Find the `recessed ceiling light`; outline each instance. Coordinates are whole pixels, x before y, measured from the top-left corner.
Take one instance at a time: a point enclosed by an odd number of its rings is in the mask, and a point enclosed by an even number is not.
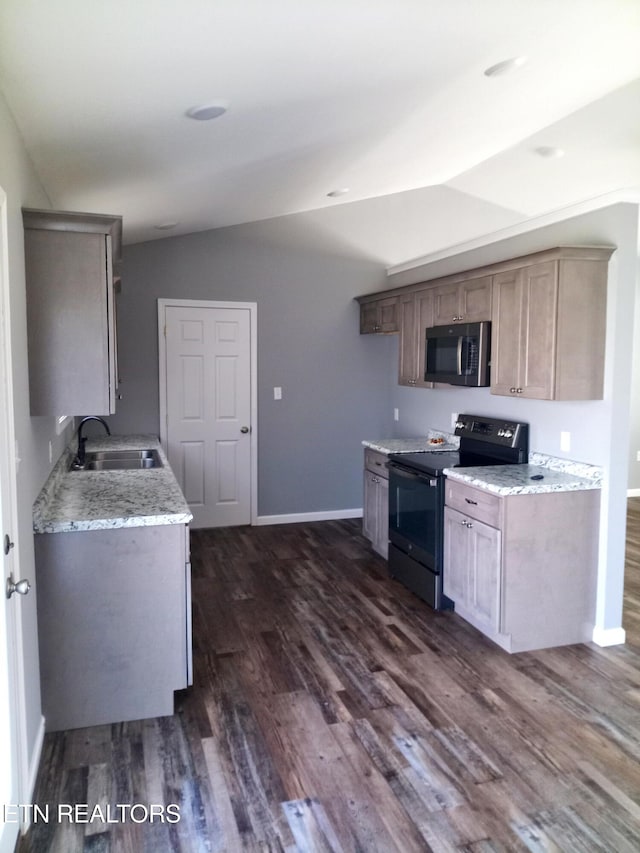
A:
[[[540,156],[547,159],[555,159],[563,157],[565,155],[565,151],[559,147],[549,146],[540,146],[535,149],[535,152]]]
[[[484,75],[490,77],[500,76],[508,73],[525,64],[527,60],[527,56],[518,56],[498,63],[489,67],[484,71]]]
[[[220,100],[212,103],[192,107],[185,113],[189,117],[199,121],[206,121],[214,119],[224,114],[228,109],[228,102]]]
[[[348,188],[340,188],[331,191],[327,193],[327,196],[333,198],[339,197],[348,193],[351,190]]]
[[[167,221],[154,225],[155,230],[170,230],[174,228],[178,225],[178,221]]]

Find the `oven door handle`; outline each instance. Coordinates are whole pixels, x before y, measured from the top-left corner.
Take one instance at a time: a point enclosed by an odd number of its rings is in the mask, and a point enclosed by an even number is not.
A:
[[[394,474],[407,479],[418,480],[427,484],[431,487],[436,487],[438,483],[438,479],[430,476],[412,472],[394,462],[389,462],[388,467],[393,470]]]
[[[463,342],[463,335],[459,335],[457,343],[457,375],[462,377],[462,364]]]

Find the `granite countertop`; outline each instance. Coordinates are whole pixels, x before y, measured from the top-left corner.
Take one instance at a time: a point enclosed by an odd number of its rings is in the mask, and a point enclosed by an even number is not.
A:
[[[163,468],[102,471],[68,471],[73,451],[69,448],[64,452],[34,503],[33,512],[33,524],[35,533],[50,533],[187,523],[192,519],[192,515],[156,436],[143,435],[90,438],[87,442],[87,451],[156,448],[163,463]]]
[[[598,467],[584,463],[561,459],[532,451],[529,456],[529,464],[460,468],[450,468],[443,470],[446,476],[502,496],[529,494],[537,494],[594,489],[600,489],[602,485],[602,470]],[[538,480],[531,480],[532,476],[543,476]]]
[[[392,438],[373,441],[367,440],[362,441],[363,446],[388,455],[394,453],[410,453],[432,451],[455,451],[459,449],[459,437],[436,431],[431,429],[425,438]]]
[[[602,485],[602,469],[589,464],[551,456],[537,452],[530,452],[528,465],[502,465],[444,469],[444,474],[449,477],[500,495],[534,494],[591,489],[600,489]],[[364,446],[385,454],[398,453],[410,453],[439,450],[444,451],[454,451],[459,449],[459,437],[429,429],[426,438],[399,438],[361,441]],[[433,439],[444,439],[442,444],[432,444]],[[532,480],[531,476],[541,476],[542,479]]]

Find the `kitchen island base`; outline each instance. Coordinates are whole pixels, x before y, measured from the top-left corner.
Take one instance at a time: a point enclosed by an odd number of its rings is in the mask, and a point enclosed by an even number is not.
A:
[[[42,706],[48,732],[173,714],[174,692],[191,684],[191,609],[188,525],[170,524],[35,535]]]

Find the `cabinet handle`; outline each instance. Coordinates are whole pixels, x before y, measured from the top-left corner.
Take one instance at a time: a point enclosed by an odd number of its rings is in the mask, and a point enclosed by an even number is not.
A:
[[[515,387],[511,387],[510,389],[510,393],[514,394],[515,392],[516,394],[516,389]]]
[[[471,529],[473,527],[473,523],[469,522],[466,523],[467,528]]]
[[[470,504],[475,506],[479,505],[477,503],[477,501],[475,501],[466,497],[465,496],[465,501]]]
[[[523,393],[523,389],[521,388],[517,388],[516,391],[516,393],[520,394]]]

